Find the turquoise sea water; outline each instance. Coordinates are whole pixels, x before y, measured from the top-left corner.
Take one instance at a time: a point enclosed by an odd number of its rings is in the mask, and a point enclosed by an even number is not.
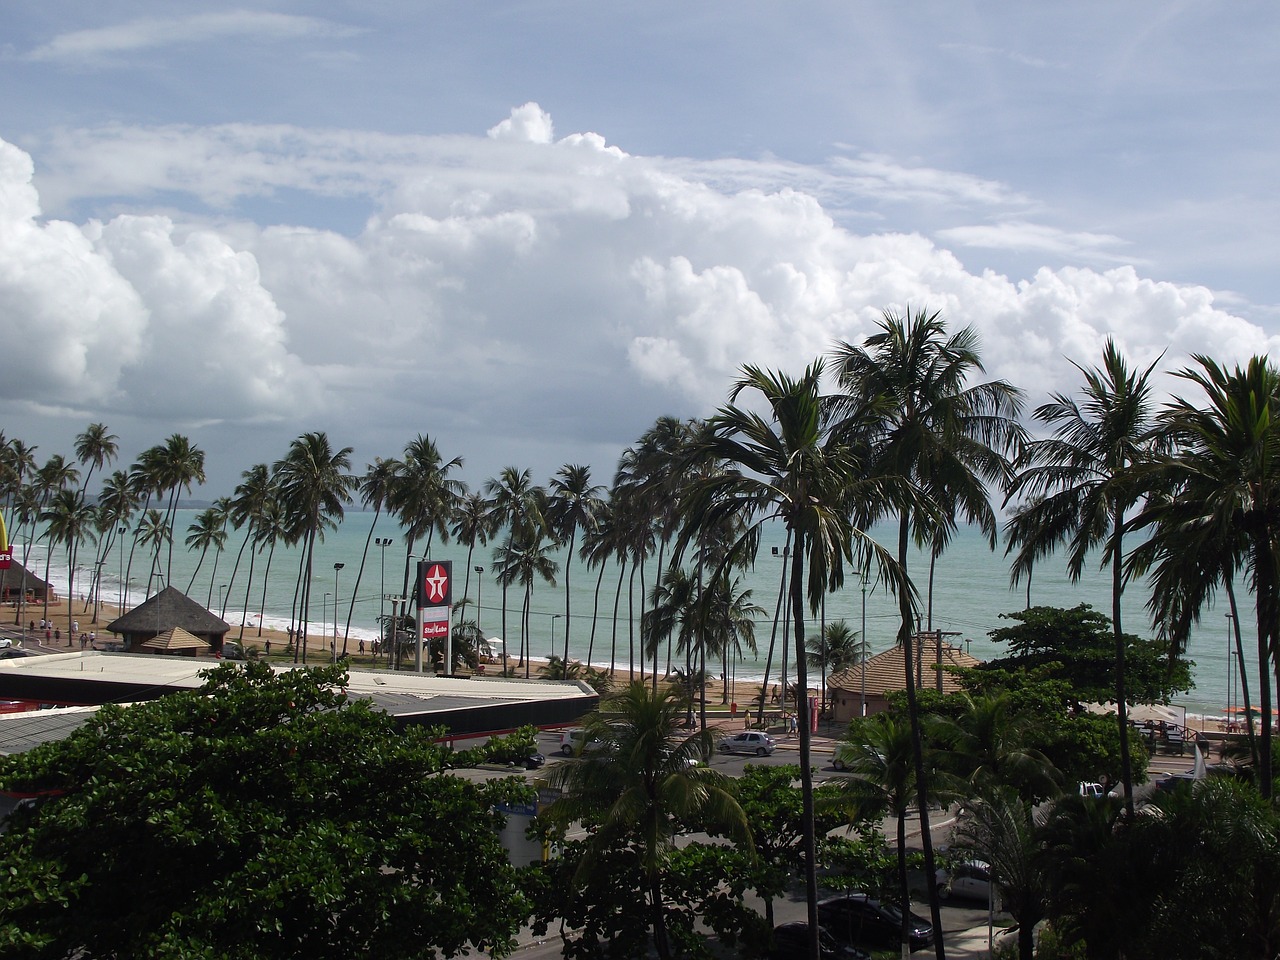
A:
[[[330,531],[315,550],[310,632],[334,632],[333,592],[338,594],[338,632],[343,634],[353,593],[355,600],[350,633],[352,650],[358,637],[374,638],[385,594],[401,594],[407,553],[400,529],[383,514],[373,530],[374,513],[350,511],[338,530]],[[181,546],[199,510],[182,510],[177,514],[171,583],[223,616],[237,636],[243,620],[246,639],[252,642],[260,614],[265,625],[286,628],[298,576],[299,552],[277,547],[262,604],[265,554],[254,559],[253,586],[247,597],[249,550],[234,568],[244,535],[230,530],[226,548],[219,556],[209,553],[197,570],[200,555]],[[962,529],[936,567],[931,625],[980,660],[1003,654],[1003,648],[989,640],[989,631],[1009,624],[999,616],[1026,606],[1026,584],[1011,589],[1003,548],[992,552],[977,531]],[[540,658],[563,649],[568,625],[571,659],[586,659],[595,606],[594,664],[608,664],[615,629],[614,600],[618,587],[618,567],[608,565],[597,595],[598,570],[588,569],[576,556],[569,571],[571,617],[565,621],[565,553],[559,552],[556,584],[535,583],[530,614],[530,654]],[[1177,701],[1191,712],[1221,716],[1228,701],[1228,638],[1225,608],[1205,611],[1203,623],[1190,639],[1188,655],[1194,662],[1195,689]],[[455,561],[454,601],[468,593],[486,637],[502,637],[502,593],[492,574],[493,545],[477,546],[469,562],[466,544],[434,544],[431,559]],[[737,665],[736,678],[762,677],[783,566],[784,530],[767,529],[756,565],[743,579],[765,611],[756,627],[760,656]],[[1031,586],[1031,603],[1068,607],[1084,602],[1110,615],[1110,572],[1091,567],[1080,584],[1070,584],[1061,558],[1051,558],[1036,569]],[[114,548],[103,564],[102,600],[116,603],[122,579],[130,580],[129,605],[145,600],[149,559],[140,548],[131,563]],[[894,600],[873,581],[865,588],[865,631],[873,654],[894,644],[898,616]],[[621,591],[616,627],[618,664],[626,665],[630,628],[639,644],[640,578],[629,573]],[[826,601],[826,621],[845,619],[855,631],[861,631],[864,613],[864,587],[855,577]],[[1125,630],[1149,636],[1143,583],[1131,584],[1124,599]],[[510,653],[519,648],[521,587],[507,592],[506,634]],[[930,625],[924,602],[928,573],[927,557],[914,557],[910,572],[922,594],[921,627]],[[55,551],[49,578],[64,591],[68,575],[64,555]],[[33,545],[28,567],[43,578],[45,557],[43,542]],[[88,590],[90,560],[76,572],[76,595]],[[360,561],[370,535],[395,541],[383,549],[371,542],[362,574]],[[886,527],[873,532],[883,545],[893,547],[896,531]],[[654,559],[645,571],[645,590],[651,589],[657,565]],[[808,620],[806,632],[819,630],[820,618]],[[780,653],[775,655],[771,681],[778,677]],[[18,541],[13,552],[20,559],[25,545]],[[470,572],[474,566],[486,567],[484,576]],[[628,605],[628,586],[634,586],[634,601]],[[334,563],[343,563],[335,582]]]

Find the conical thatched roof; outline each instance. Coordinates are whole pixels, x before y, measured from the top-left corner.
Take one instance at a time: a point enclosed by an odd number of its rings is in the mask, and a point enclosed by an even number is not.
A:
[[[180,627],[174,627],[141,644],[142,648],[166,652],[189,650],[201,650],[208,649],[211,645],[206,641],[193,635]]]
[[[150,634],[154,636],[179,626],[189,633],[198,637],[224,636],[231,628],[227,623],[175,588],[170,586],[107,625],[106,630],[118,634]]]

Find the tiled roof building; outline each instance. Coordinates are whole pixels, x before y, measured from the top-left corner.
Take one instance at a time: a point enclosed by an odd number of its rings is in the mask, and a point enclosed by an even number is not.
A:
[[[888,695],[905,689],[904,649],[897,645],[869,659],[863,664],[846,669],[827,678],[833,720],[845,722],[861,714],[864,670],[865,682],[866,715],[881,712],[887,708]],[[944,670],[940,670],[937,665],[971,668],[980,665],[980,661],[950,644],[935,641],[931,635],[925,634],[921,643],[918,636],[917,664],[921,667],[917,674],[917,686],[937,690],[939,676],[945,693],[958,692],[961,688],[956,676]]]

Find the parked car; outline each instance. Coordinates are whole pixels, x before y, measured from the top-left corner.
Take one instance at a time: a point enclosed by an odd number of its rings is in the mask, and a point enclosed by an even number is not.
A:
[[[901,911],[896,905],[885,903],[861,892],[851,892],[844,895],[824,899],[817,904],[818,917],[824,929],[839,941],[855,945],[864,945],[881,949],[898,948],[901,943]],[[935,937],[932,924],[916,914],[908,912],[908,937],[910,950],[914,951],[931,946]]]
[[[12,639],[5,637],[0,639],[0,649],[6,649],[12,647]]]
[[[1099,799],[1105,796],[1105,792],[1101,783],[1097,782],[1089,782],[1081,781],[1079,784],[1079,792],[1081,796],[1088,797],[1094,799]]]
[[[531,770],[540,768],[545,764],[546,756],[539,752],[535,752],[528,755],[524,758],[523,763],[526,769]]]
[[[952,896],[989,903],[991,899],[991,882],[989,865],[983,861],[972,860],[955,864],[950,871],[940,867],[936,872],[935,881],[940,897],[944,899]]]
[[[801,921],[782,924],[774,928],[771,948],[768,954],[769,960],[808,960],[808,923]],[[870,960],[870,955],[864,951],[848,944],[841,943],[820,925],[819,930],[820,960]]]
[[[584,730],[580,728],[573,728],[561,732],[559,750],[563,756],[572,756],[581,753],[584,745],[599,746],[601,741],[593,740],[587,744]]]
[[[772,755],[776,748],[776,743],[773,738],[763,732],[753,731],[745,731],[721,740],[718,745],[718,749],[721,753],[732,754],[746,754],[760,756]]]

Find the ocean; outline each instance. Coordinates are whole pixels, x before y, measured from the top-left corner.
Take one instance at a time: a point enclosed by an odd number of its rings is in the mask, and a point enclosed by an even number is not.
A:
[[[369,512],[348,512],[341,525],[315,546],[310,633],[334,633],[334,596],[337,592],[338,634],[343,636],[351,606],[350,644],[377,636],[378,616],[391,610],[382,597],[402,594],[407,549],[395,520]],[[1003,655],[1004,649],[989,638],[990,631],[1012,624],[1000,616],[1027,606],[1026,582],[1013,589],[1002,547],[993,552],[978,531],[962,527],[935,568],[931,623],[925,608],[928,573],[928,557],[916,553],[909,570],[921,593],[920,627],[944,631],[946,640],[983,660]],[[299,570],[300,550],[276,547],[263,603],[264,554],[254,558],[253,587],[248,591],[249,549],[235,567],[244,532],[229,530],[225,550],[205,557],[182,546],[198,509],[177,511],[171,577],[152,583],[170,583],[218,613],[252,644],[258,625],[287,628]],[[570,569],[570,617],[565,617],[566,556],[563,550],[553,555],[558,567],[555,585],[535,582],[530,609],[530,654],[536,658],[563,653],[566,627],[570,630],[570,658],[586,659],[593,617],[596,625],[591,662],[608,666],[615,631],[614,602],[619,586],[619,567],[607,564],[597,595],[598,569],[589,569],[575,556]],[[1224,606],[1208,610],[1187,645],[1196,687],[1175,701],[1193,713],[1220,717],[1227,707],[1229,638]],[[470,612],[488,638],[503,636],[502,592],[493,575],[493,544],[477,546],[469,560],[466,544],[435,542],[430,559],[454,561],[454,599],[470,595]],[[864,630],[873,655],[894,645],[898,622],[897,602],[873,579],[864,586],[855,575],[826,600],[825,621],[845,620],[854,631]],[[776,525],[765,529],[756,565],[743,576],[754,602],[766,610],[755,626],[759,654],[734,666],[736,680],[762,678],[783,569],[784,529]],[[1054,556],[1037,566],[1031,583],[1030,603],[1066,607],[1085,603],[1110,616],[1110,572],[1093,564],[1075,585],[1067,577],[1065,559]],[[129,607],[144,601],[151,558],[140,547],[128,568],[127,543],[124,557],[115,547],[103,563],[101,600],[116,605],[126,579]],[[628,604],[629,569],[622,587],[616,627],[617,661],[625,670],[631,633],[639,648],[640,577],[634,579],[634,600]],[[1150,636],[1143,582],[1128,586],[1123,605],[1125,631]],[[519,651],[523,587],[508,588],[505,626],[509,653]],[[56,549],[48,578],[65,593],[68,577],[65,555]],[[76,596],[88,591],[93,560],[81,560],[76,575]],[[45,544],[32,544],[28,568],[44,578]],[[894,549],[896,526],[871,531],[881,545]],[[779,680],[782,634],[780,628],[770,683]],[[656,557],[645,570],[645,591],[652,589]],[[21,560],[27,545],[17,530],[14,557]],[[820,630],[821,617],[806,618],[806,635]],[[392,539],[390,546],[380,547],[371,538]],[[708,663],[708,672],[718,676],[721,666]],[[1231,702],[1241,702],[1237,680]],[[168,574],[167,556],[162,556],[161,569]],[[477,566],[486,568],[483,576],[469,570]],[[788,656],[787,677],[795,671]]]

